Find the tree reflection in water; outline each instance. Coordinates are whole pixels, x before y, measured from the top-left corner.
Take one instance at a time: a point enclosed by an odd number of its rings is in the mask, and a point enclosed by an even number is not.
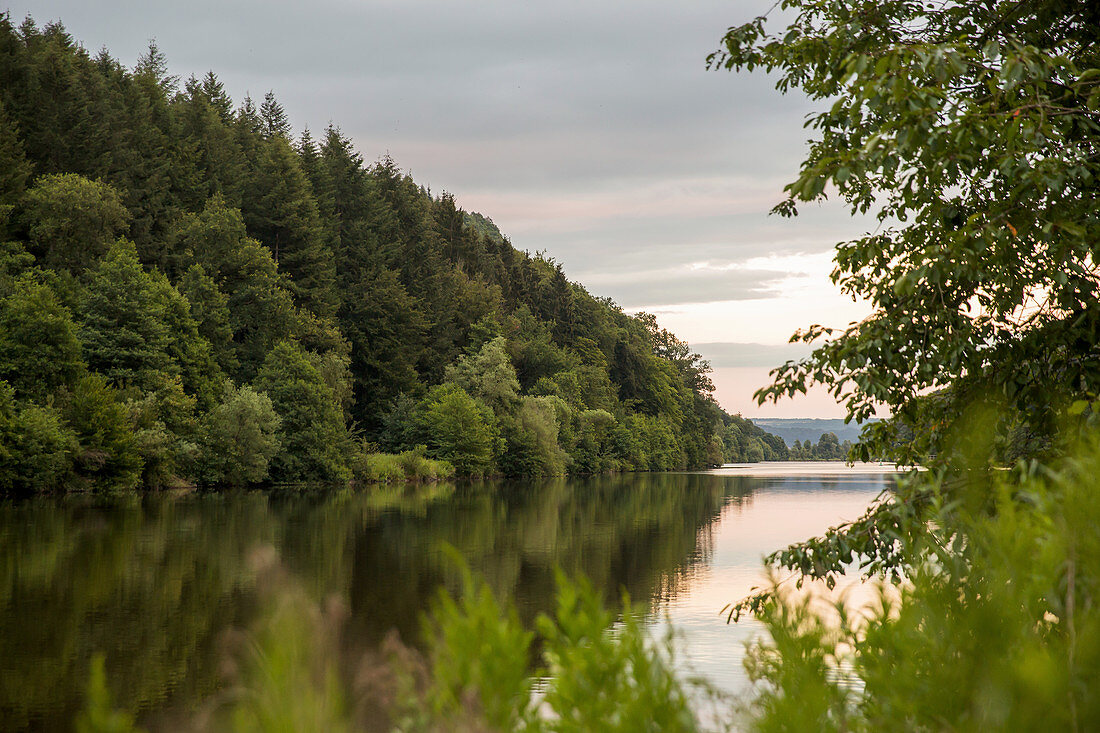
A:
[[[525,623],[552,607],[555,567],[588,576],[613,607],[624,590],[636,601],[667,600],[709,555],[711,529],[726,503],[744,501],[753,492],[753,479],[703,474],[629,474],[590,478],[352,491],[311,490],[132,496],[109,499],[43,498],[0,505],[0,629],[0,730],[67,729],[80,706],[92,654],[103,651],[117,704],[147,719],[168,708],[186,708],[219,689],[220,636],[227,628],[247,626],[257,613],[256,578],[247,558],[256,547],[273,546],[288,569],[316,600],[335,593],[350,609],[341,646],[351,656],[372,648],[393,628],[408,643],[417,644],[420,616],[441,587],[457,592],[460,579],[441,547],[452,544],[503,600],[514,600]]]

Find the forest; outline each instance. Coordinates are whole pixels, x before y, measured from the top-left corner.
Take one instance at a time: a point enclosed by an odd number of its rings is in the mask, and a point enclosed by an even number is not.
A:
[[[104,53],[91,58],[57,24],[0,29],[0,297],[0,477],[6,490],[370,480],[408,475],[593,473],[712,465],[718,461],[834,455],[843,449],[834,433],[794,449],[714,404],[705,361],[646,314],[630,315],[567,280],[558,262],[515,250],[490,220],[420,186],[388,159],[367,165],[337,127],[293,137],[275,95],[234,105],[213,73],[180,83],[154,45],[132,72]],[[1100,730],[1100,217],[1100,5],[1066,0],[967,1],[780,0],[759,18],[736,18],[706,62],[714,70],[768,73],[778,92],[802,95],[815,105],[801,166],[773,212],[786,218],[829,197],[876,220],[870,232],[836,246],[832,283],[871,311],[845,328],[813,323],[793,336],[813,351],[777,367],[757,400],[775,402],[824,385],[864,431],[849,455],[913,466],[859,516],[770,554],[761,585],[724,608],[731,622],[751,614],[762,626],[743,665],[753,689],[734,705],[739,729],[762,731]],[[604,579],[619,565],[645,568],[639,594],[703,538],[699,530],[725,503],[725,476],[673,476],[656,492],[592,493],[575,513],[546,489],[529,512],[484,505],[488,538],[454,518],[456,587],[440,591],[423,621],[420,657],[394,646],[387,714],[394,730],[695,731],[711,727],[697,691],[679,675],[673,639],[653,640],[627,594],[613,612],[587,580],[530,571],[557,559],[536,544],[542,533],[601,543],[586,571]],[[73,595],[133,619],[126,593],[161,609],[171,593],[200,608],[199,629],[224,620],[196,598],[236,594],[235,578],[270,574],[281,583],[242,638],[233,688],[194,729],[367,730],[379,717],[341,674],[340,609],[301,589],[341,562],[364,558],[344,544],[383,492],[342,492],[284,525],[305,548],[302,581],[281,572],[273,552],[246,568],[225,534],[175,517],[171,496],[125,497],[114,521],[104,506],[92,529],[148,554],[137,583],[120,572],[83,573]],[[80,543],[85,507],[35,518],[49,500],[2,505],[35,562],[8,565],[17,601],[57,614],[56,571],[99,559]],[[142,693],[93,655],[77,731],[133,730],[133,714],[113,707],[111,687]],[[531,606],[497,597],[476,572],[536,584],[554,606],[529,621]],[[22,700],[81,679],[84,671],[37,665]],[[252,519],[286,511],[274,492],[244,492]],[[525,547],[531,562],[480,562],[498,539]],[[166,642],[155,633],[122,641],[154,662]],[[82,623],[46,617],[27,638],[57,627],[74,639]],[[720,478],[694,505],[675,488]],[[211,580],[202,597],[191,582],[149,582],[158,573]],[[178,563],[189,531],[206,562]],[[669,557],[648,556],[662,532],[675,540]],[[633,502],[647,522],[624,521]],[[228,491],[193,496],[222,502]]]
[[[180,81],[154,43],[132,70],[103,51],[92,56],[57,23],[14,22],[0,15],[0,482],[0,490],[21,494],[63,489],[118,490],[192,485],[372,481],[464,475],[547,475],[708,467],[725,462],[787,459],[786,444],[715,403],[707,362],[647,314],[632,315],[570,281],[553,258],[518,251],[487,217],[461,210],[450,193],[434,194],[387,158],[368,164],[337,126],[295,134],[274,93],[234,104],[214,72]]]

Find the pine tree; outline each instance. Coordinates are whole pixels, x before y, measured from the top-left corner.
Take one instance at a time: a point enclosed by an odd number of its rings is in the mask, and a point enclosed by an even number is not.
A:
[[[32,171],[32,167],[25,155],[17,124],[5,111],[2,101],[0,101],[0,236],[3,232],[3,222],[24,191],[25,184]]]
[[[222,84],[213,71],[208,71],[201,81],[201,90],[205,97],[207,102],[215,112],[223,124],[230,125],[233,121],[232,101]]]
[[[146,76],[164,91],[165,96],[172,96],[179,86],[179,77],[168,73],[169,68],[167,58],[157,45],[155,39],[150,39],[147,49],[139,58],[134,70],[135,76]]]
[[[289,141],[291,126],[283,107],[276,99],[272,91],[268,91],[265,96],[260,108],[259,114],[263,124],[263,134],[269,138],[277,136]]]
[[[332,316],[339,304],[335,285],[335,263],[331,252],[324,242],[317,208],[309,183],[291,146],[283,137],[274,137],[264,143],[244,199],[242,210],[250,234],[269,247],[280,270],[289,276],[291,290],[301,305],[320,316]]]
[[[232,355],[219,357],[223,366],[238,381],[251,379],[268,353],[277,343],[290,337],[297,320],[292,298],[268,249],[248,237],[240,212],[228,206],[223,198],[216,196],[208,201],[202,213],[179,216],[170,235],[174,248],[186,262],[201,265],[227,299],[229,325],[232,332]]]
[[[179,376],[180,370],[169,354],[171,336],[166,320],[165,303],[156,290],[153,279],[143,269],[137,257],[136,249],[131,242],[121,240],[111,248],[99,265],[90,272],[85,296],[80,309],[80,335],[84,345],[84,354],[90,368],[110,379],[115,385],[130,385],[149,390],[156,388],[161,374]]]
[[[232,343],[233,335],[229,306],[229,298],[201,265],[195,264],[188,269],[177,285],[178,290],[187,298],[190,305],[191,315],[197,325],[198,331],[210,344],[214,358],[222,370],[228,374],[234,373],[239,365]]]

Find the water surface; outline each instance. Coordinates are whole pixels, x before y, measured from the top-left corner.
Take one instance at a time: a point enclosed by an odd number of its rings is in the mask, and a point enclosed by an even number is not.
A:
[[[649,606],[655,627],[669,621],[681,636],[685,663],[720,688],[737,693],[746,683],[741,667],[743,641],[760,630],[753,621],[728,626],[719,610],[761,581],[760,556],[857,515],[893,480],[877,466],[848,470],[837,464],[766,464],[698,473],[633,474],[605,477],[355,491],[315,490],[132,496],[120,498],[56,497],[0,504],[0,730],[66,730],[80,705],[91,655],[104,651],[115,700],[155,729],[165,710],[187,710],[220,689],[225,652],[221,642],[228,627],[247,627],[258,611],[255,556],[273,552],[289,575],[315,598],[338,597],[347,609],[342,648],[368,650],[392,630],[415,645],[421,616],[441,587],[457,590],[460,578],[442,546],[451,544],[502,598],[514,600],[525,622],[552,608],[555,567],[586,574],[613,604],[624,590]]]

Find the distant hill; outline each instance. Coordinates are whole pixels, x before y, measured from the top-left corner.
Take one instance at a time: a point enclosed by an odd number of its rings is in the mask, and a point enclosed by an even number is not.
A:
[[[854,423],[845,424],[843,419],[793,418],[751,418],[752,423],[768,432],[782,437],[788,446],[792,446],[795,440],[804,442],[808,440],[817,443],[823,433],[830,432],[834,433],[842,444],[846,440],[856,443],[861,431],[861,426]]]

